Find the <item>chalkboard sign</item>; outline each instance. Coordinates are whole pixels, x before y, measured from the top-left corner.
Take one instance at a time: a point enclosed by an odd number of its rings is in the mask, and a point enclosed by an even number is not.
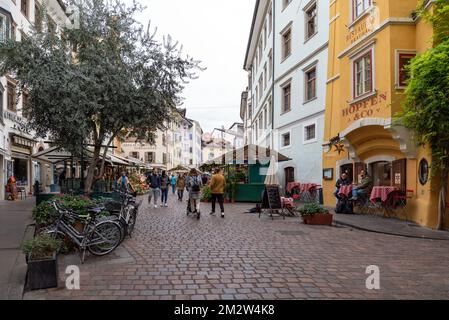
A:
[[[280,193],[279,186],[273,186],[275,185],[271,186],[266,186],[266,192],[265,192],[267,199],[268,208],[276,210],[277,209],[282,209],[282,205]]]

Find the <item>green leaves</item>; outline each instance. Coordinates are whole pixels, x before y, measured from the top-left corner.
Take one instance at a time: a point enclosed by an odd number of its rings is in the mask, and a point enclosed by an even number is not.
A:
[[[329,211],[320,205],[316,203],[308,203],[302,208],[297,211],[302,215],[300,216],[312,216],[318,213],[327,214],[329,214]]]
[[[63,37],[56,37],[42,28],[43,31],[36,31],[21,42],[7,42],[0,45],[0,73],[14,73],[21,87],[26,87],[29,91],[29,106],[26,111],[30,118],[29,126],[41,137],[48,136],[66,149],[79,151],[79,146],[87,142],[99,146],[105,143],[106,137],[114,138],[122,128],[130,129],[129,134],[139,139],[146,139],[153,136],[149,134],[168,120],[175,106],[180,103],[184,83],[195,76],[195,72],[201,69],[198,62],[188,57],[181,57],[180,48],[168,39],[164,45],[154,40],[154,34],[136,22],[134,15],[142,10],[141,6],[135,2],[127,8],[120,0],[95,0],[69,1],[78,7],[80,14],[80,29],[62,28]],[[92,119],[96,119],[96,125],[92,126]],[[98,163],[97,159],[92,159],[92,164]]]

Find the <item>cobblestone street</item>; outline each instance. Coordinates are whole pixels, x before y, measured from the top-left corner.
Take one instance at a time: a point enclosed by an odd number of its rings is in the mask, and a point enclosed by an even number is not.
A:
[[[209,216],[210,204],[203,204],[201,221],[185,215],[185,203],[173,202],[175,197],[171,195],[169,208],[149,209],[145,199],[140,212],[134,237],[128,240],[110,256],[100,258],[88,256],[85,264],[81,265],[77,255],[64,257],[60,261],[60,288],[26,293],[24,299],[357,299],[361,298],[376,299],[449,299],[449,270],[446,263],[449,259],[449,241],[427,240],[384,235],[338,227],[304,226],[298,218],[274,219],[264,215],[260,220],[256,214],[242,213],[252,205],[238,204],[228,205],[225,220],[218,215]],[[81,290],[70,291],[65,288],[65,268],[67,264],[80,264],[81,273]],[[367,290],[365,286],[367,275],[365,271],[368,265],[377,265],[380,269],[380,290]]]

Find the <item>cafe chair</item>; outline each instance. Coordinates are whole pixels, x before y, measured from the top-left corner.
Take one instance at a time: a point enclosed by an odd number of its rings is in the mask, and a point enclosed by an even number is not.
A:
[[[407,191],[400,191],[396,192],[393,196],[393,210],[405,214],[406,222],[408,222],[408,211],[407,204],[408,200],[410,200],[414,198],[414,190],[410,189],[405,190]]]

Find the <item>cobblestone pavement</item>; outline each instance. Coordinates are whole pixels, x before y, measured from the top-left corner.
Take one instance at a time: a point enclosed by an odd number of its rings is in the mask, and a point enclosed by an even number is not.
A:
[[[66,264],[80,264],[77,256],[63,258],[60,262],[60,288],[26,293],[24,299],[242,299],[415,299],[449,299],[449,294],[449,241],[426,240],[384,235],[338,227],[310,226],[301,224],[298,218],[274,219],[264,215],[260,220],[256,214],[242,213],[252,205],[236,204],[228,205],[225,220],[218,215],[209,216],[209,204],[202,204],[202,216],[200,221],[185,215],[185,203],[176,203],[172,195],[169,208],[149,209],[145,201],[138,218],[135,236],[127,241],[112,255],[100,258],[88,256],[86,264],[81,265],[81,290],[71,292],[64,287],[65,268]],[[367,276],[365,267],[376,264],[380,269],[380,290],[367,290],[365,284]]]

